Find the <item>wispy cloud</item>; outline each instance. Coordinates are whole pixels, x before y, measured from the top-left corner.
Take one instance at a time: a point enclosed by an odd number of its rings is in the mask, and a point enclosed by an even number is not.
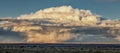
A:
[[[95,0],[93,1],[104,2],[116,2],[120,1],[120,0]]]

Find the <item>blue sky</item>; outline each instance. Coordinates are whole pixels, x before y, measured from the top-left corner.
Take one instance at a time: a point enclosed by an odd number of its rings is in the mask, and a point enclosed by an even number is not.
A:
[[[52,7],[61,6],[68,5],[66,6],[71,5],[73,8],[86,9],[90,10],[95,13],[103,16],[104,17],[114,19],[120,19],[120,0],[0,0],[0,15],[1,19],[3,17],[15,17],[19,16],[23,14],[29,14],[33,12],[35,12],[41,9]]]

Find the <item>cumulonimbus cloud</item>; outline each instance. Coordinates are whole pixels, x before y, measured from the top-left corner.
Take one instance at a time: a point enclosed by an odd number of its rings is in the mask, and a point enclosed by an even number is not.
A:
[[[22,40],[26,40],[26,42],[33,43],[51,43],[66,42],[79,41],[77,42],[82,41],[80,42],[84,41],[88,41],[90,40],[95,41],[95,38],[94,39],[90,38],[88,38],[84,40],[81,40],[88,35],[95,35],[97,36],[92,36],[92,37],[96,37],[100,39],[98,41],[102,40],[107,41],[108,39],[106,38],[111,38],[111,40],[113,40],[112,38],[120,36],[119,35],[119,33],[120,21],[106,20],[102,20],[101,17],[93,13],[89,10],[77,9],[75,9],[70,6],[62,6],[60,7],[54,7],[48,8],[41,10],[38,11],[34,13],[30,14],[20,15],[22,16],[17,17],[17,19],[1,19],[1,21],[7,21],[0,25],[1,27],[2,28],[6,30],[11,30],[9,31],[24,33],[24,36],[21,36],[25,38]],[[116,38],[118,39],[120,38]],[[114,29],[115,28],[117,29]],[[100,36],[101,35],[103,36]]]

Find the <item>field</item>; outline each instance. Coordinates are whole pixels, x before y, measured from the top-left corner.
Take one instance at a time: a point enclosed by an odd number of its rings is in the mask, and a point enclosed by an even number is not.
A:
[[[0,44],[0,53],[120,53],[120,44],[52,44],[46,43],[48,44]]]

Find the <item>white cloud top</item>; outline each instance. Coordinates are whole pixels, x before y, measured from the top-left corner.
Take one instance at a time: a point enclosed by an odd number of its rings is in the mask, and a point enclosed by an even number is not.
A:
[[[40,10],[32,14],[21,15],[21,16],[17,18],[22,19],[38,19],[49,18],[54,19],[65,20],[69,20],[80,21],[80,19],[83,21],[88,20],[86,21],[91,21],[95,20],[93,21],[98,21],[99,17],[98,19],[99,16],[93,14],[90,10],[76,9],[75,9],[70,6],[62,6],[60,7],[53,7],[42,10]],[[94,20],[92,20],[92,19],[93,19]]]

